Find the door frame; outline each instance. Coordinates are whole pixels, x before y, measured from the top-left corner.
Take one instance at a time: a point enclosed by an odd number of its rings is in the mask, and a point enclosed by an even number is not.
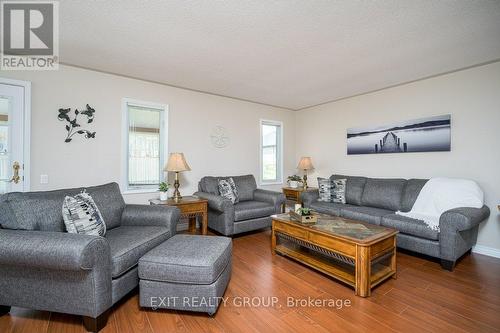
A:
[[[30,162],[31,130],[31,82],[0,77],[0,84],[2,84],[22,87],[24,90],[24,98],[23,141],[23,161],[24,165],[23,172],[23,191],[26,192],[30,190],[30,174],[31,166]]]

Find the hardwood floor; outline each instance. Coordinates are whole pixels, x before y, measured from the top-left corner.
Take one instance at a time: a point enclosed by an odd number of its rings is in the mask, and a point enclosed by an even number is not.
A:
[[[186,312],[140,309],[136,290],[113,308],[107,325],[101,332],[112,333],[143,332],[147,333],[166,332],[385,332],[500,332],[500,260],[476,254],[466,256],[457,266],[454,272],[443,271],[438,263],[398,252],[398,278],[389,280],[375,289],[370,298],[363,299],[355,296],[352,289],[306,267],[280,256],[272,256],[270,249],[270,230],[234,238],[233,269],[232,278],[225,295],[228,299],[227,306],[221,306],[217,314],[212,319],[204,314],[195,314]],[[10,314],[0,317],[0,332],[60,332],[85,332],[80,316],[13,308]],[[312,298],[319,299],[350,300],[351,306],[338,309],[334,307],[287,307],[287,297],[302,299]],[[268,296],[280,298],[278,305],[273,307],[237,307],[235,301],[244,297],[258,297],[264,302]]]

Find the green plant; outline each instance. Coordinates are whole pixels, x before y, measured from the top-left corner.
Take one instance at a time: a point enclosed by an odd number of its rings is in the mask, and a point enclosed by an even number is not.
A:
[[[308,208],[306,208],[302,207],[297,210],[297,212],[299,215],[306,216],[311,215],[312,211],[312,209]]]
[[[171,185],[170,184],[165,182],[161,182],[159,185],[159,191],[162,192],[167,192],[169,189]]]
[[[302,181],[302,178],[300,176],[296,175],[291,175],[293,176],[290,176],[286,179],[289,181],[298,181],[298,182]]]

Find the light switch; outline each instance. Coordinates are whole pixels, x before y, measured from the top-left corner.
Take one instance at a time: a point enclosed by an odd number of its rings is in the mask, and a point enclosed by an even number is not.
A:
[[[49,183],[49,179],[48,175],[40,175],[40,184],[47,184]]]

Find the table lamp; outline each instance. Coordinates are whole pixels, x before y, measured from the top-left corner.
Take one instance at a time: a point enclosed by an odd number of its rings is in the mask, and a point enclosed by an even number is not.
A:
[[[164,170],[170,172],[175,172],[174,192],[173,197],[174,201],[178,201],[183,198],[180,194],[179,189],[180,185],[178,176],[179,172],[187,171],[191,170],[185,159],[183,153],[171,153],[169,157],[168,162]]]
[[[304,189],[307,189],[308,185],[307,184],[307,171],[310,170],[314,169],[314,166],[313,166],[311,157],[302,157],[298,164],[297,169],[304,170],[303,183]]]

